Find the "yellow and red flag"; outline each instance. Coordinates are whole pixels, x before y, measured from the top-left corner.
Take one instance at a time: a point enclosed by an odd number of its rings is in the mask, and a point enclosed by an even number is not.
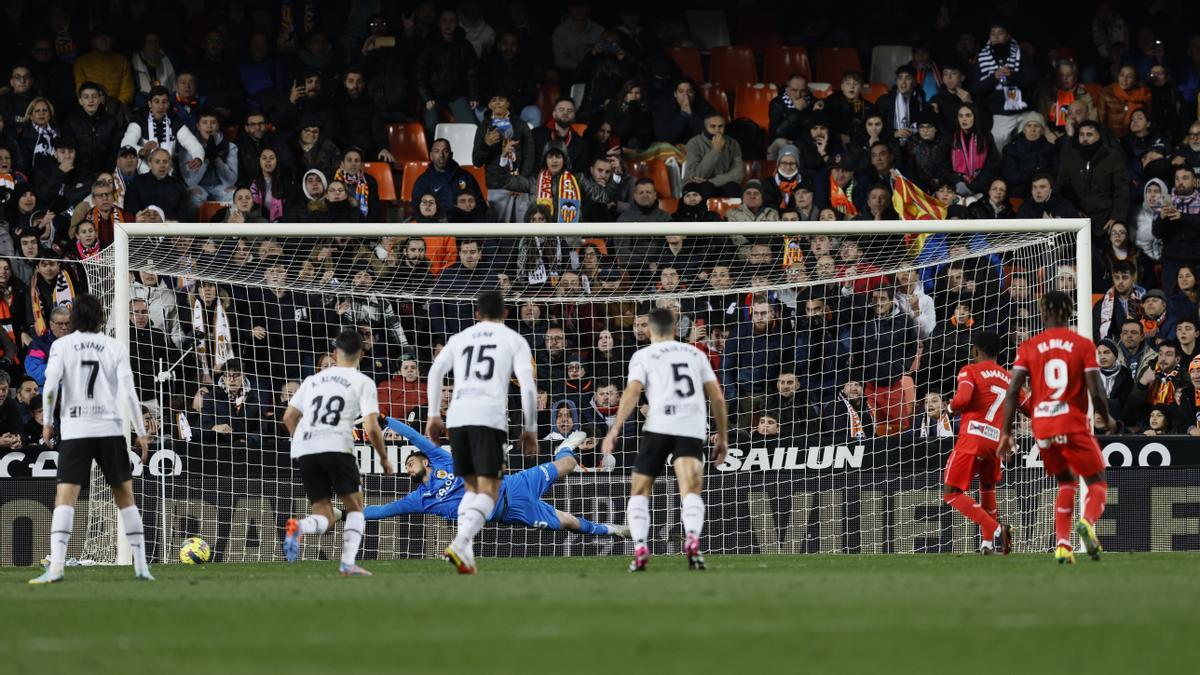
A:
[[[947,216],[947,209],[943,204],[928,194],[897,171],[892,173],[892,197],[893,207],[902,220],[944,220]],[[920,253],[928,234],[923,233],[917,234],[906,234],[904,240],[910,255],[915,256]]]

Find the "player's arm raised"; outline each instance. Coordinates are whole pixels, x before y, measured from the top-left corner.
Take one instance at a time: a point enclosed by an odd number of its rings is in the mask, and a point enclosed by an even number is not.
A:
[[[643,390],[643,385],[641,381],[630,379],[619,403],[617,414],[611,427],[604,439],[602,445],[602,454],[611,455],[614,451],[617,438],[619,431],[627,420],[639,401]]]
[[[524,426],[521,438],[521,444],[523,453],[528,456],[536,455],[538,449],[537,440],[537,391],[533,374],[533,359],[530,347],[523,338],[519,338],[513,366],[514,374],[518,381],[523,417]]]
[[[1012,434],[1012,427],[1020,398],[1022,394],[1022,389],[1028,377],[1028,372],[1023,368],[1014,368],[1011,373],[1012,379],[1009,387],[1005,395],[1001,423],[1001,433],[999,443],[998,452],[1001,459],[1007,461],[1014,453]]]
[[[381,461],[384,475],[393,475],[395,472],[395,468],[391,463],[387,456],[383,432],[379,422],[379,416],[378,412],[364,414],[363,421],[363,429],[369,441],[379,457]]]
[[[445,433],[445,427],[440,412],[441,398],[445,375],[451,367],[453,357],[450,345],[446,345],[431,364],[427,380],[427,403],[428,417],[426,425],[425,435],[435,443],[439,442]]]
[[[711,459],[714,465],[723,463],[728,452],[728,420],[727,405],[720,385],[715,381],[706,381],[703,386],[707,398],[710,411],[716,426],[716,440],[711,452]]]

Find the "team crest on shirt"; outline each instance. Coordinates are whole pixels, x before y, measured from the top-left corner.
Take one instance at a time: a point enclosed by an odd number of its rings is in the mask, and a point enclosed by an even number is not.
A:
[[[444,470],[437,470],[435,474],[436,479],[441,480],[447,478],[448,472]]]

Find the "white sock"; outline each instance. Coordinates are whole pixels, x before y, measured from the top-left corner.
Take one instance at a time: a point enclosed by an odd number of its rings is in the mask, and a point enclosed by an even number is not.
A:
[[[681,517],[685,531],[689,535],[700,536],[704,522],[705,507],[703,499],[699,494],[690,493],[683,496],[681,503]]]
[[[630,497],[627,506],[627,523],[630,529],[632,538],[637,546],[646,546],[650,526],[649,501],[647,497],[635,495]]]
[[[120,510],[119,514],[125,531],[126,538],[131,548],[134,570],[137,575],[148,571],[146,559],[144,527],[142,519],[136,506],[130,506]]]
[[[319,535],[324,533],[329,527],[329,521],[324,515],[314,514],[299,521],[299,525],[302,533],[306,535],[315,534]]]
[[[56,507],[53,512],[51,527],[51,547],[49,572],[54,575],[58,575],[62,573],[65,565],[66,553],[73,526],[74,506],[61,505]]]
[[[472,551],[474,538],[485,524],[495,505],[494,500],[488,495],[481,493],[476,493],[473,499],[463,498],[467,502],[465,510],[460,506],[460,517],[458,523],[458,529],[454,543],[461,549]]]
[[[354,565],[357,553],[364,533],[365,525],[364,514],[360,511],[346,512],[343,534],[343,547],[341,555],[341,564],[345,566]]]

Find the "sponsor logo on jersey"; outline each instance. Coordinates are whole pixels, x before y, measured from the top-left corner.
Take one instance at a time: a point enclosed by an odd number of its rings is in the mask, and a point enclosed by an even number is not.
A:
[[[1000,429],[977,420],[973,420],[968,424],[967,433],[971,435],[979,436],[992,441],[998,441],[1000,437]]]
[[[1051,417],[1062,415],[1069,413],[1069,407],[1067,403],[1062,401],[1045,401],[1038,404],[1034,410],[1034,417],[1040,418]]]
[[[441,480],[447,477],[448,472],[444,470],[437,470],[435,474],[436,479]]]

